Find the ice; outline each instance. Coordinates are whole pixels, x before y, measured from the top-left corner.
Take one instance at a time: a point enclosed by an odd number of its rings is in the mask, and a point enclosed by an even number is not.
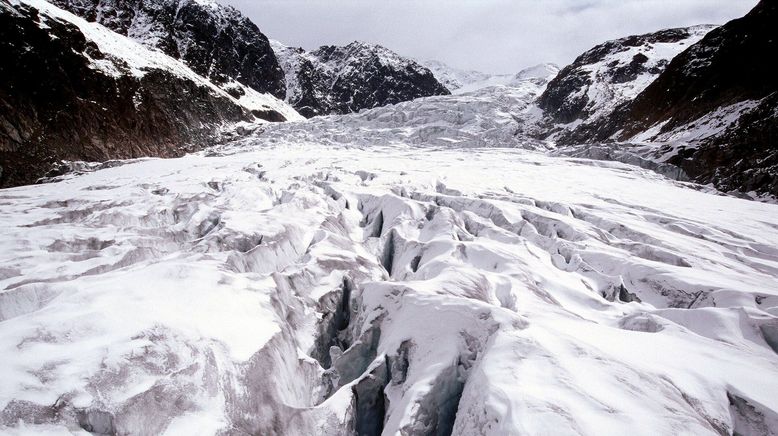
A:
[[[11,434],[71,431],[142,434],[276,433],[379,434],[588,434],[603,433],[772,434],[778,403],[776,340],[778,327],[778,206],[714,194],[634,166],[546,154],[545,147],[486,148],[467,131],[510,132],[512,116],[501,109],[536,94],[537,88],[496,103],[488,90],[466,96],[434,97],[350,115],[279,125],[233,143],[181,159],[133,161],[51,184],[8,189],[0,192],[0,315],[0,426]],[[435,125],[443,131],[417,140],[419,131]],[[443,135],[467,146],[442,145]]]

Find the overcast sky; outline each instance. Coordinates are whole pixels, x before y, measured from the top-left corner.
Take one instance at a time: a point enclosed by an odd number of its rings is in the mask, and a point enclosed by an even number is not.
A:
[[[436,59],[457,67],[500,73],[514,73],[523,68],[544,62],[553,62],[563,66],[587,49],[605,40],[672,27],[711,23],[719,24],[743,15],[756,4],[758,0],[218,0],[235,6],[252,19],[268,37],[290,45],[311,49],[326,44],[344,44],[356,40],[381,44],[403,55],[423,59]]]

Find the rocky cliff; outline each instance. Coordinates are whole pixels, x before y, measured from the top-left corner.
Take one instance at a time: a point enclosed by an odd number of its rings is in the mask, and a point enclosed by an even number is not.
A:
[[[215,138],[223,124],[259,119],[281,121],[299,116],[293,110],[278,100],[233,83],[231,95],[195,73],[181,63],[159,52],[147,50],[142,46],[97,24],[88,23],[43,1],[16,3],[0,2],[0,54],[15,61],[0,63],[0,154],[0,187],[31,183],[45,175],[54,164],[62,160],[100,161],[147,156],[177,156]]]
[[[349,113],[434,95],[446,95],[450,93],[435,77],[430,70],[381,46],[357,42],[343,46],[324,46],[311,52],[274,43],[274,49],[285,72],[288,92],[286,101],[306,117],[321,115]]]
[[[159,49],[173,58],[180,59],[194,71],[217,84],[228,82],[233,79],[261,93],[269,93],[281,99],[286,95],[284,77],[266,36],[260,32],[256,25],[234,8],[222,5],[210,0],[51,0],[54,4],[88,20],[102,24],[112,30],[140,42],[146,46]]]

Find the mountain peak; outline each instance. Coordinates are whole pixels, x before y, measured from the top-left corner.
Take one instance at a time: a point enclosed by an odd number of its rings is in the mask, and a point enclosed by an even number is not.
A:
[[[302,114],[309,117],[319,115],[348,113],[427,96],[447,94],[448,90],[439,82],[427,68],[380,45],[355,41],[344,46],[326,45],[310,52],[297,48],[290,48],[279,43],[272,45],[285,73],[288,92],[286,100]]]

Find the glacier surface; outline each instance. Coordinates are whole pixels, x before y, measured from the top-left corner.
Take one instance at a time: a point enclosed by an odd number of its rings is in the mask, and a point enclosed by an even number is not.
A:
[[[510,88],[492,87],[461,95],[433,97],[353,114],[257,127],[254,135],[183,158],[126,161],[55,183],[0,190],[0,432],[11,434],[361,434],[445,435],[566,434],[777,434],[778,414],[778,205],[736,199],[632,165],[547,153],[551,144],[525,139],[515,114],[529,107],[545,84],[529,79]]]

